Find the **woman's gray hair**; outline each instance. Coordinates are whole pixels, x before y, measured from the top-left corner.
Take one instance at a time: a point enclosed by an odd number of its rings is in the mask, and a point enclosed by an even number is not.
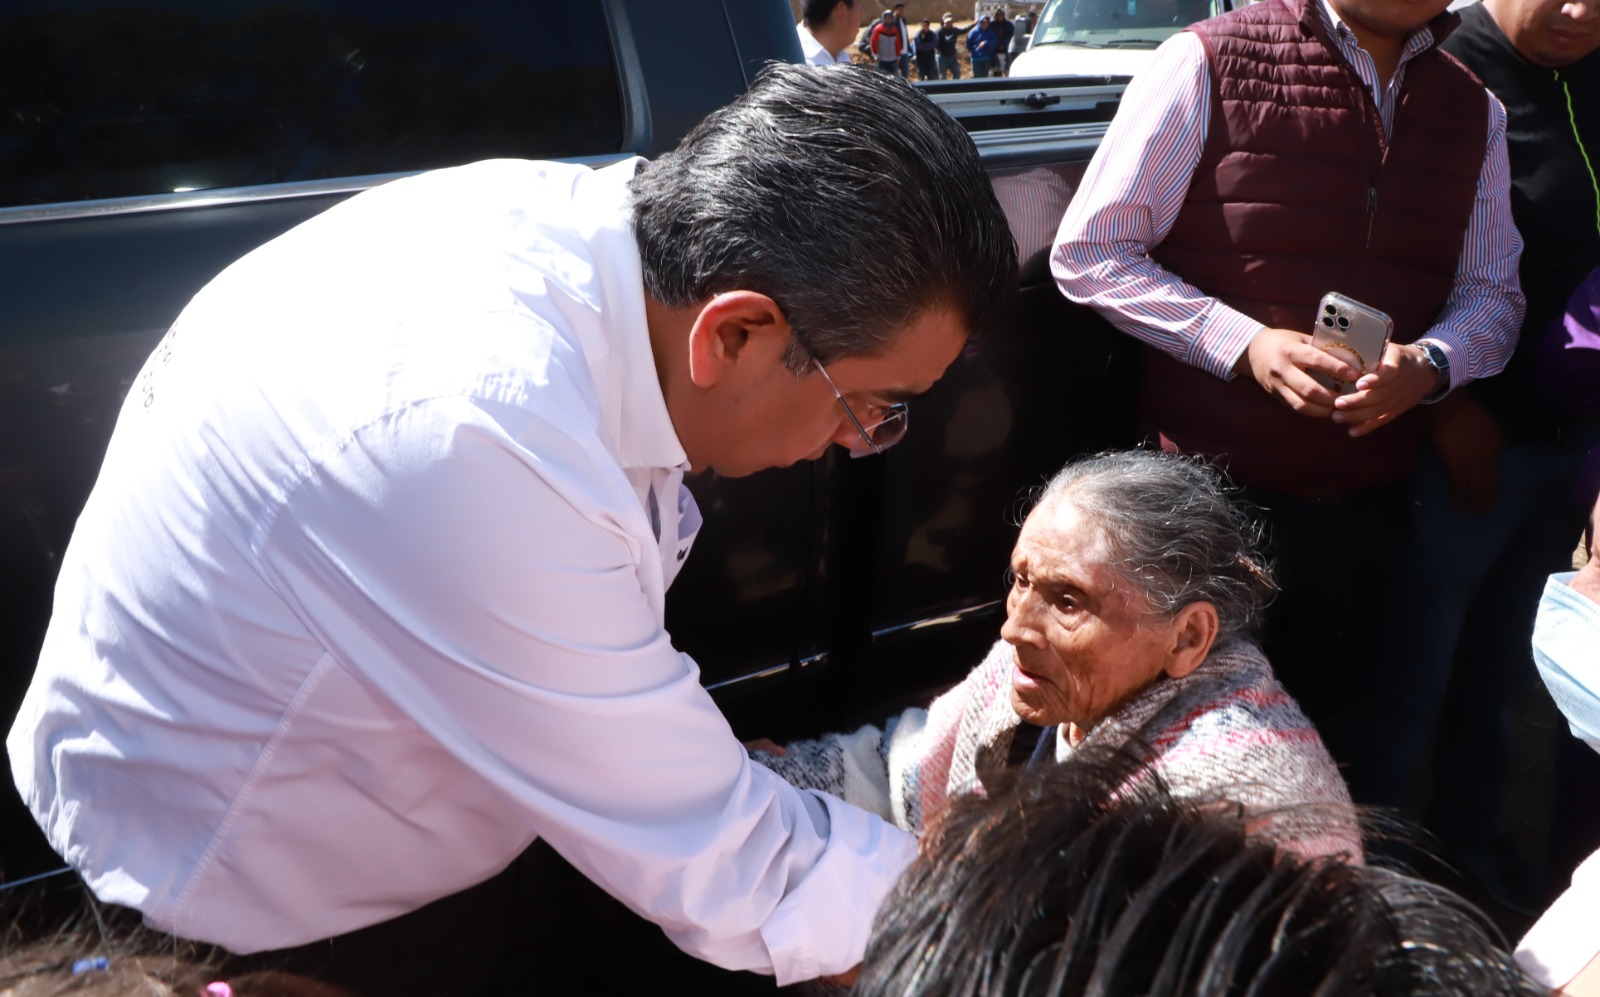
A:
[[[1169,620],[1190,603],[1210,602],[1219,615],[1218,646],[1234,638],[1252,638],[1258,632],[1264,610],[1278,591],[1270,563],[1261,551],[1262,529],[1220,474],[1201,460],[1155,451],[1134,450],[1101,454],[1070,462],[1039,491],[1034,508],[1062,499],[1097,527],[1108,547],[1111,566],[1142,592],[1155,613]]]
[[[773,64],[764,69],[744,95],[706,118],[674,150],[641,167],[632,183],[635,228],[646,291],[670,307],[688,307],[730,290],[752,290],[776,301],[796,334],[786,361],[796,372],[810,369],[812,353],[825,362],[880,351],[905,326],[933,308],[949,308],[972,335],[995,326],[1013,299],[1018,270],[1015,243],[972,140],[958,124],[924,95],[896,76],[862,68]]]

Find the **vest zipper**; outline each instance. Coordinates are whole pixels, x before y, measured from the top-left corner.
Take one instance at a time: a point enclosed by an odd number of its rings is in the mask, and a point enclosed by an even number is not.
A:
[[[1370,249],[1376,213],[1377,191],[1375,185],[1369,186],[1366,209],[1367,213],[1367,224],[1365,248]]]
[[[1595,192],[1596,218],[1597,231],[1600,231],[1600,179],[1597,179],[1594,163],[1582,140],[1578,125],[1569,84],[1562,78],[1559,70],[1552,70],[1554,80],[1561,86],[1564,95],[1573,137],[1590,177],[1592,186]]]

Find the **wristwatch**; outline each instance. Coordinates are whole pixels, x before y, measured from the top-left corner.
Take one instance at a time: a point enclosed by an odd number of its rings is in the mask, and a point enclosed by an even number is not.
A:
[[[1448,356],[1440,345],[1435,341],[1420,338],[1412,344],[1422,352],[1423,358],[1435,371],[1435,384],[1432,390],[1420,400],[1422,404],[1430,404],[1441,400],[1451,389],[1450,364]]]

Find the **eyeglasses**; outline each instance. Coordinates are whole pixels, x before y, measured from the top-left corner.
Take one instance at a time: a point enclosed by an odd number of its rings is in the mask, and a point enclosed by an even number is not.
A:
[[[908,429],[908,405],[903,402],[880,407],[882,418],[868,427],[858,418],[832,380],[822,362],[805,344],[801,344],[811,357],[816,367],[834,393],[839,404],[860,436],[861,442],[850,447],[849,452],[852,459],[882,453],[900,441]]]

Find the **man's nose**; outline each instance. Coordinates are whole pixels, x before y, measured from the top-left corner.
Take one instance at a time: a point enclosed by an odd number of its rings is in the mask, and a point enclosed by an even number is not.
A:
[[[1579,0],[1579,2],[1570,2],[1563,5],[1562,14],[1575,21],[1586,22],[1600,16],[1600,0]]]
[[[837,427],[827,440],[814,451],[807,455],[806,460],[818,460],[825,456],[829,448],[834,445],[838,445],[848,450],[859,442],[860,436],[845,418],[844,425]]]
[[[834,432],[829,439],[829,443],[838,445],[847,449],[857,448],[863,445],[862,435],[856,428],[851,419],[840,410],[839,421],[835,428]]]

